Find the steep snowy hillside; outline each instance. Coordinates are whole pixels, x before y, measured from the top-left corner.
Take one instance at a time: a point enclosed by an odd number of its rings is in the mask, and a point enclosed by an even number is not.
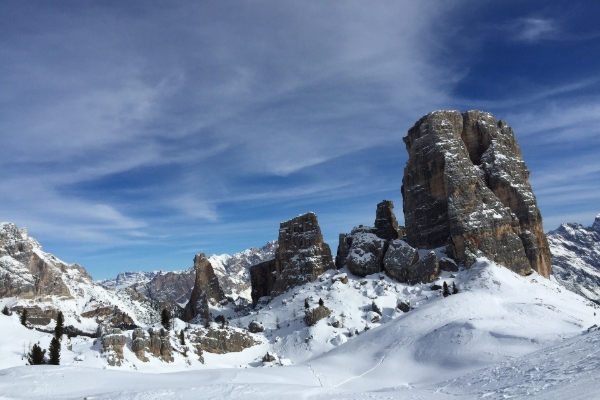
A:
[[[600,302],[600,213],[591,227],[586,228],[579,224],[571,223],[563,224],[557,229],[548,233],[547,237],[551,249],[553,270],[552,274],[560,284],[570,290],[596,302]]]
[[[28,309],[30,323],[40,326],[52,325],[58,310],[64,312],[66,325],[72,325],[76,328],[88,332],[95,331],[98,322],[109,321],[115,325],[148,324],[158,319],[157,313],[144,303],[133,299],[127,294],[108,290],[93,281],[85,269],[77,264],[68,264],[60,260],[53,255],[43,251],[41,245],[34,239],[30,237],[25,229],[19,230],[13,223],[1,223],[0,228],[0,298],[3,304],[14,310]]]
[[[204,353],[206,364],[200,364],[190,352],[187,358],[176,351],[173,363],[136,361],[127,343],[124,355],[131,361],[120,367],[107,367],[97,344],[81,337],[70,343],[72,351],[63,346],[63,367],[15,367],[0,371],[0,393],[7,398],[54,398],[147,399],[160,397],[183,398],[257,399],[261,398],[313,399],[394,398],[430,399],[521,398],[534,393],[539,398],[589,398],[600,375],[600,358],[595,356],[600,339],[599,331],[588,332],[589,327],[599,322],[595,307],[586,300],[537,275],[522,277],[481,258],[469,271],[459,271],[454,278],[446,272],[438,282],[457,283],[459,293],[444,297],[428,285],[411,286],[393,282],[377,274],[363,278],[348,277],[347,283],[336,271],[328,271],[321,279],[278,297],[252,315],[238,318],[241,326],[254,320],[264,325],[263,343],[239,353],[221,355]],[[42,334],[27,330],[18,324],[16,317],[0,316],[3,326],[9,334],[0,336],[1,366],[21,365],[22,344],[39,339],[44,347],[50,339]],[[302,316],[307,297],[310,308],[316,308],[320,297],[333,314],[310,327],[305,326]],[[395,309],[396,302],[410,303],[413,309],[405,313]],[[151,372],[182,371],[176,374],[132,374],[134,370]],[[371,307],[374,301],[382,315],[377,323]],[[275,361],[260,362],[267,350],[274,354]],[[172,333],[171,343],[177,347],[176,338]]]

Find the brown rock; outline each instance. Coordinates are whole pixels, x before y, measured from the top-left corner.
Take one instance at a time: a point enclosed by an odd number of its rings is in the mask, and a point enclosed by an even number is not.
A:
[[[204,334],[199,335],[201,347],[204,351],[215,354],[224,354],[234,352],[239,352],[245,349],[253,346],[257,343],[250,334],[242,332],[238,330],[227,328],[216,329],[210,328]]]
[[[331,311],[326,307],[320,305],[316,307],[311,309],[305,310],[305,320],[308,326],[314,326],[318,321],[331,315]]]
[[[484,256],[520,274],[528,274],[532,267],[542,275],[548,277],[550,272],[550,257],[546,239],[541,227],[541,218],[528,179],[528,173],[512,130],[502,121],[498,122],[491,114],[477,111],[471,111],[461,115],[458,111],[436,111],[420,119],[404,139],[409,155],[403,180],[403,194],[407,241],[413,247],[429,249],[446,246],[455,260],[469,268],[478,256]]]

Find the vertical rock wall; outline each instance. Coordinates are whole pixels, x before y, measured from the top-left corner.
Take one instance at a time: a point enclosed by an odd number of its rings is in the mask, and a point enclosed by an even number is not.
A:
[[[195,282],[189,301],[186,305],[184,312],[184,320],[188,321],[198,316],[205,320],[209,319],[209,312],[208,303],[210,302],[215,304],[221,301],[223,297],[218,280],[215,274],[212,266],[203,252],[194,258]]]
[[[406,229],[406,240],[413,247],[428,249],[446,246],[453,258],[468,267],[480,256],[484,256],[520,274],[528,274],[532,268],[545,277],[550,275],[550,253],[543,229],[541,216],[528,179],[529,175],[513,132],[503,121],[497,121],[491,114],[473,110],[463,114],[456,111],[436,111],[421,118],[404,138],[409,156],[404,173],[402,190]]]

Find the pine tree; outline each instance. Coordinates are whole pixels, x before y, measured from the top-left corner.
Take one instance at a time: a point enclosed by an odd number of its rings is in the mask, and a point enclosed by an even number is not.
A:
[[[11,315],[10,311],[7,306],[4,306],[3,310],[2,308],[2,312],[3,314],[8,316]]]
[[[40,346],[38,344],[34,344],[29,353],[28,354],[28,361],[30,365],[39,365],[44,363],[44,360],[45,350],[42,350]]]
[[[50,344],[49,349],[49,364],[54,365],[59,365],[60,363],[60,351],[61,351],[59,339],[57,337],[53,337]]]
[[[324,305],[324,300],[323,302],[322,298],[319,298],[319,306],[323,307]]]
[[[445,280],[443,283],[443,296],[446,297],[450,295],[450,292],[447,284]]]
[[[185,340],[184,331],[183,328],[180,332],[179,336],[180,342],[180,343],[182,346],[185,345]]]
[[[308,298],[306,298],[304,303],[304,307],[305,309],[309,309],[310,307],[308,302]]]
[[[161,317],[161,323],[166,330],[169,330],[170,328],[171,322],[171,318],[168,310],[166,308],[162,310]]]
[[[457,294],[458,293],[458,289],[453,281],[453,288],[452,292],[453,294]]]
[[[62,312],[58,311],[56,322],[56,324],[54,332],[55,336],[58,340],[62,340],[62,338],[64,331],[64,316]]]
[[[23,311],[20,318],[20,322],[23,326],[27,326],[27,321],[28,313],[27,309],[23,309]]]

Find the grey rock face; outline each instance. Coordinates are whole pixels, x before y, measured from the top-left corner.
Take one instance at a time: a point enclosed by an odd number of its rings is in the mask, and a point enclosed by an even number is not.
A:
[[[548,233],[548,240],[552,255],[552,274],[561,285],[570,290],[597,303],[600,303],[600,213],[591,227],[586,228],[579,224],[572,223],[562,224],[559,228]]]
[[[201,348],[205,351],[216,354],[224,354],[234,352],[239,352],[245,349],[253,346],[257,343],[250,334],[229,328],[215,329],[211,328],[199,336],[200,340]]]
[[[409,155],[404,174],[402,192],[406,226],[406,240],[413,247],[429,249],[445,246],[451,250],[454,259],[469,268],[478,256],[484,256],[520,274],[528,274],[532,268],[547,278],[550,273],[550,259],[547,241],[542,229],[542,220],[528,180],[529,173],[522,159],[520,149],[511,128],[488,113],[472,111],[462,114],[456,111],[436,111],[425,116],[419,120],[404,139]]]
[[[259,298],[265,296],[275,296],[283,293],[292,288],[315,280],[326,270],[334,268],[333,260],[329,246],[324,242],[317,217],[314,213],[307,213],[280,224],[277,253],[273,265],[270,261],[252,266],[250,271],[252,286],[252,295],[253,305],[257,304]]]
[[[358,276],[364,276],[380,272],[383,265],[383,260],[387,247],[387,240],[378,237],[372,233],[352,231],[352,244],[345,263],[349,271]]]
[[[208,320],[209,316],[209,310],[208,303],[215,304],[219,302],[223,299],[222,293],[220,289],[218,280],[215,274],[211,264],[203,252],[194,258],[194,267],[196,274],[194,287],[189,301],[186,305],[184,312],[184,320],[189,321],[197,317]]]
[[[316,324],[320,320],[330,316],[331,312],[327,307],[323,306],[318,306],[311,309],[305,310],[305,319],[308,326],[312,326]]]
[[[409,268],[417,262],[419,258],[417,250],[411,247],[405,242],[401,240],[393,240],[390,244],[383,260],[384,269],[389,276],[400,282],[407,282],[408,278]]]
[[[429,252],[426,256],[422,258],[410,267],[408,271],[408,281],[410,284],[423,283],[428,283],[433,281],[440,275],[441,271],[438,262],[436,254],[433,252]]]
[[[257,321],[251,321],[248,327],[248,330],[253,333],[256,333],[263,332],[265,328],[264,328],[263,324]]]
[[[339,242],[335,260],[335,266],[339,269],[344,267],[346,263],[346,260],[348,256],[352,242],[352,236],[348,234],[342,233],[339,236]]]
[[[121,366],[123,359],[123,348],[126,343],[126,338],[118,328],[106,328],[99,326],[98,331],[101,334],[102,352],[106,353],[108,364],[112,366]]]
[[[393,202],[388,200],[384,200],[377,205],[376,217],[374,225],[377,230],[376,235],[379,237],[388,241],[389,241],[404,237],[401,235],[401,230],[398,224],[393,210],[394,206]]]

